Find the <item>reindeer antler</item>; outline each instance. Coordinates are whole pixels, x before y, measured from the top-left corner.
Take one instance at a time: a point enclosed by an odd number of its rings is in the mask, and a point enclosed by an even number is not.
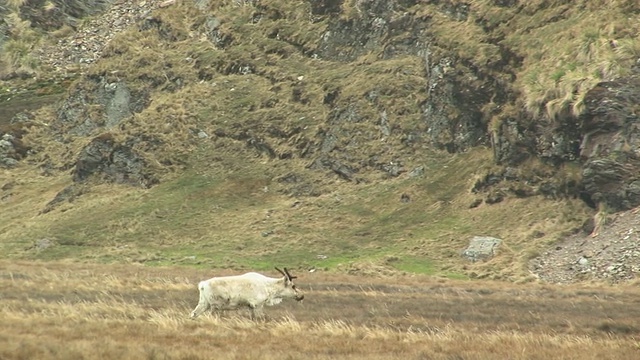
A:
[[[296,276],[291,276],[289,272],[285,266],[284,270],[286,274],[290,281],[291,280],[295,279],[298,277]]]
[[[285,277],[289,278],[289,275],[277,267],[274,268],[279,272]],[[285,269],[286,271],[286,268]]]

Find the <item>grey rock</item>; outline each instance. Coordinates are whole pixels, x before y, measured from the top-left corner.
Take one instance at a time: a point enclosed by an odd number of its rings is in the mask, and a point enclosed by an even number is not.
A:
[[[37,251],[41,251],[49,248],[55,245],[55,242],[51,239],[47,238],[44,238],[37,240],[34,245],[34,247]]]
[[[409,177],[418,177],[423,176],[425,171],[424,166],[418,166],[409,172]]]
[[[113,128],[124,118],[131,116],[131,95],[127,87],[122,84],[113,83],[109,84],[115,87],[110,93],[111,96],[106,100],[105,113],[107,118],[106,123],[106,128]]]
[[[16,152],[16,148],[14,146],[15,137],[12,135],[7,133],[2,135],[0,139],[0,168],[11,168],[17,165],[19,160],[22,156]]]
[[[63,137],[68,134],[83,136],[90,136],[96,129],[112,128],[116,126],[124,119],[129,117],[135,113],[141,112],[148,104],[147,95],[142,93],[132,93],[124,82],[108,82],[105,77],[94,79],[84,79],[81,86],[74,89],[61,104],[57,111],[57,118],[52,128]]]
[[[104,134],[93,139],[81,152],[75,164],[73,175],[74,182],[83,182],[90,178],[95,176],[104,181],[126,184],[148,188],[157,183],[158,181],[148,170],[148,166],[144,158],[133,149],[133,143],[135,139],[130,140],[131,143],[126,142],[122,143],[117,141],[109,134]]]
[[[385,137],[388,137],[391,133],[390,125],[389,125],[387,113],[388,112],[384,111],[380,114],[380,129],[382,133]]]
[[[43,210],[41,210],[40,214],[45,214],[53,210],[62,204],[66,202],[72,202],[78,197],[84,194],[86,191],[83,187],[76,184],[72,184],[61,191],[48,203],[46,205]]]
[[[2,157],[0,154],[0,166],[1,166],[9,168],[16,166],[18,163],[18,161],[12,158],[8,157]]]
[[[211,2],[211,0],[195,0],[195,5],[198,9],[202,11],[206,10],[209,6]]]
[[[321,147],[321,152],[324,153],[328,153],[332,151],[336,147],[338,140],[338,139],[334,134],[330,133],[324,137]]]
[[[491,258],[495,255],[495,251],[498,246],[502,243],[502,240],[497,238],[484,236],[474,236],[470,241],[469,246],[462,252],[462,256],[473,262],[483,260],[483,261],[487,260]]]

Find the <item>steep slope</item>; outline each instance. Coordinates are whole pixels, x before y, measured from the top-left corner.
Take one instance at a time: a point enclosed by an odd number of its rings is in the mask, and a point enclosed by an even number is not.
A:
[[[11,170],[3,170],[2,246],[6,256],[24,258],[75,258],[156,263],[197,263],[209,266],[260,267],[279,261],[299,266],[332,268],[340,265],[363,272],[362,260],[409,271],[436,272],[444,275],[531,279],[527,263],[548,245],[580,227],[596,206],[601,214],[637,206],[632,156],[636,148],[631,129],[619,140],[630,147],[614,146],[623,176],[594,160],[611,152],[579,152],[595,129],[612,134],[598,143],[620,135],[596,116],[602,107],[593,106],[606,92],[588,92],[598,82],[631,73],[635,54],[629,41],[638,31],[623,15],[638,8],[632,2],[621,2],[605,12],[606,2],[570,2],[564,1],[504,2],[320,1],[297,3],[266,0],[258,1],[177,1],[149,12],[157,3],[118,2],[109,9],[136,14],[118,26],[120,33],[102,33],[100,17],[89,18],[73,37],[41,48],[48,67],[74,74],[62,101],[18,118],[26,121],[5,131],[26,147]],[[483,233],[505,239],[497,257],[485,264],[467,264],[459,255],[471,236]],[[65,61],[51,61],[61,45],[92,48],[90,28],[107,42],[89,57],[71,54]],[[616,19],[608,33],[592,33],[584,24],[597,28]],[[573,44],[586,46],[580,58],[571,58]],[[616,196],[600,195],[616,183]],[[29,128],[18,135],[15,128]],[[627,205],[617,206],[621,196]]]

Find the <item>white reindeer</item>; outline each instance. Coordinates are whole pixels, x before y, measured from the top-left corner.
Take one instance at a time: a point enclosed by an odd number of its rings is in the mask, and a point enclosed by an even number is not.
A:
[[[263,316],[263,305],[276,305],[286,298],[293,298],[298,301],[303,300],[304,296],[296,287],[293,281],[297,276],[291,276],[286,267],[283,272],[278,267],[274,268],[282,274],[283,278],[271,278],[258,273],[250,272],[242,275],[219,277],[215,277],[198,283],[199,295],[199,302],[197,306],[191,313],[191,318],[194,319],[210,308],[216,311],[227,310],[234,310],[244,307],[251,309],[253,319]]]

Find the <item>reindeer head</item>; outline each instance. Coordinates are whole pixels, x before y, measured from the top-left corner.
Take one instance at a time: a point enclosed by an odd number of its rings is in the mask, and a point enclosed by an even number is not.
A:
[[[284,294],[288,295],[288,296],[293,298],[297,301],[300,301],[304,299],[304,294],[296,288],[295,284],[293,283],[293,279],[296,279],[297,277],[290,274],[286,267],[282,270],[277,267],[274,268],[283,275],[285,279],[285,290]]]

